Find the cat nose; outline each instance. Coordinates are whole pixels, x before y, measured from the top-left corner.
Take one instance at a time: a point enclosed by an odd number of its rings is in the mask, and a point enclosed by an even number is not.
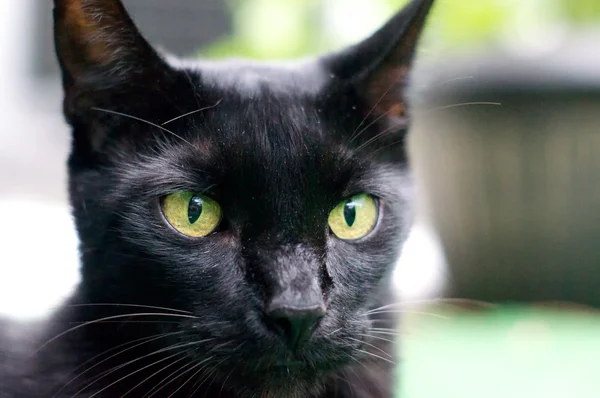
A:
[[[275,331],[283,337],[288,347],[292,350],[296,350],[306,343],[312,335],[320,319],[323,318],[326,312],[324,304],[320,304],[308,307],[297,307],[289,306],[274,299],[267,309],[268,322]]]

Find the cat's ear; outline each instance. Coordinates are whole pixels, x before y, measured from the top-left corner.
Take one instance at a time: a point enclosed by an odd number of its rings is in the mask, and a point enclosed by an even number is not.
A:
[[[406,108],[404,95],[408,77],[411,69],[416,48],[424,26],[426,18],[435,0],[414,0],[394,16],[382,27],[367,39],[340,52],[324,56],[324,62],[332,76],[350,85],[364,103],[366,111],[375,118],[385,119],[390,123],[401,124],[405,117]]]
[[[77,107],[94,105],[94,96],[111,94],[113,98],[121,92],[135,85],[139,86],[142,81],[152,80],[160,74],[165,67],[164,62],[139,32],[119,0],[54,0],[54,22],[55,46],[62,73],[65,96],[65,110],[68,117],[70,112],[76,112]]]

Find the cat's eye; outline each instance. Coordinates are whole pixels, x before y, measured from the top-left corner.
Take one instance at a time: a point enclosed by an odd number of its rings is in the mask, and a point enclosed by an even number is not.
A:
[[[176,192],[166,196],[162,201],[162,210],[169,223],[177,230],[183,234],[192,237],[203,237],[208,235],[218,227],[222,217],[222,211],[220,205],[214,200],[208,196],[186,191]]]
[[[334,208],[329,215],[328,221],[331,231],[339,238],[345,240],[354,240],[362,238],[371,232],[377,223],[379,210],[378,207],[378,200],[372,196],[364,193],[353,196],[349,199],[343,201]]]

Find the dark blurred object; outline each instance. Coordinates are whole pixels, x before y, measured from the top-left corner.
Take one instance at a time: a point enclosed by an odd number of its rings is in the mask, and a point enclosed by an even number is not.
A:
[[[559,49],[543,56],[516,57],[503,54],[471,59],[461,64],[446,60],[434,68],[440,84],[430,87],[425,98],[426,107],[416,114],[413,134],[413,156],[423,196],[424,214],[438,231],[447,257],[449,277],[446,296],[498,302],[559,300],[600,307],[600,68],[599,35],[568,41]]]
[[[171,53],[182,56],[194,55],[199,49],[215,41],[221,36],[229,34],[233,23],[225,0],[122,0],[125,6],[141,31],[151,43]],[[35,73],[42,76],[53,75],[58,76],[58,69],[55,58],[52,31],[52,9],[53,5],[51,1],[36,1],[34,5],[38,20],[36,24],[37,31],[35,36],[36,46],[34,53],[39,59],[34,65],[36,69]]]

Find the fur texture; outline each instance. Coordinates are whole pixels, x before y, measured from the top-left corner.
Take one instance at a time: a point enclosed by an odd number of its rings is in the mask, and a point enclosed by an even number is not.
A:
[[[74,136],[69,164],[71,202],[81,243],[82,282],[73,298],[43,327],[34,328],[26,343],[2,340],[4,355],[0,360],[1,393],[10,398],[41,397],[201,396],[214,397],[391,397],[394,387],[394,336],[377,333],[376,328],[394,328],[395,318],[388,313],[366,313],[390,302],[389,277],[410,224],[410,199],[403,188],[409,185],[405,141],[408,118],[404,92],[418,37],[432,1],[415,0],[366,41],[337,53],[293,63],[271,64],[246,61],[192,62],[163,58],[142,38],[118,0],[55,0],[56,45],[65,87],[64,111]],[[264,322],[265,305],[280,287],[299,293],[310,283],[317,283],[326,304],[326,313],[305,345],[294,353]],[[219,202],[225,216],[215,233],[193,240],[170,228],[161,212],[160,198],[177,190],[204,192]],[[341,241],[327,227],[328,213],[342,200],[363,191],[379,198],[379,221],[370,235],[355,241]]]

